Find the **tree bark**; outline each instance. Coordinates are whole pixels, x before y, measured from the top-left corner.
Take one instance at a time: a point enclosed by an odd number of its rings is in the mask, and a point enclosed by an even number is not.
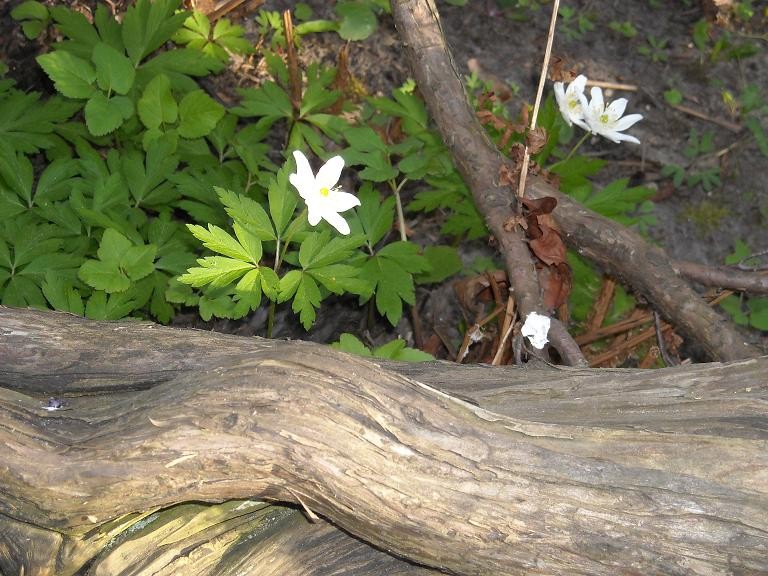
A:
[[[102,323],[64,314],[0,308],[0,512],[7,521],[59,532],[79,541],[123,515],[189,501],[217,502],[253,498],[298,504],[367,542],[402,557],[459,574],[768,574],[768,358],[656,371],[494,369],[445,364],[397,365],[360,359],[317,345],[241,338],[134,322]],[[67,410],[47,412],[41,407],[51,395],[65,401]]]

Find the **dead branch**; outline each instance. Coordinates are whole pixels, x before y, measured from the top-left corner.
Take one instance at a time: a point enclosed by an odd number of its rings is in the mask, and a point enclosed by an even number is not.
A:
[[[764,379],[768,358],[663,371],[498,370],[440,364],[402,368],[403,372],[420,370],[419,380],[437,380],[449,391],[486,405],[490,398],[499,411],[492,412],[373,363],[312,344],[246,339],[131,322],[97,323],[69,315],[0,308],[0,443],[5,446],[0,471],[0,514],[17,522],[79,535],[123,514],[179,502],[253,498],[298,502],[366,541],[410,559],[463,574],[611,574],[630,569],[643,573],[727,573],[768,571],[768,474],[768,391]],[[60,397],[69,409],[47,412],[40,406],[51,394]]]
[[[397,0],[392,3],[395,22],[407,49],[417,82],[459,169],[471,188],[478,208],[485,216],[491,230],[499,238],[511,284],[516,294],[525,296],[526,307],[520,304],[524,311],[537,309],[538,286],[533,281],[532,265],[522,235],[503,232],[503,224],[512,213],[513,193],[497,184],[503,166],[509,163],[492,144],[473,114],[445,43],[436,8],[432,0]],[[541,178],[533,176],[528,180],[527,195],[534,198],[553,196],[559,201],[553,215],[565,234],[567,243],[647,299],[689,339],[700,344],[712,359],[724,360],[757,356],[761,352],[744,341],[733,326],[708,307],[676,273],[664,251],[648,243],[638,234],[590,211],[559,192]]]

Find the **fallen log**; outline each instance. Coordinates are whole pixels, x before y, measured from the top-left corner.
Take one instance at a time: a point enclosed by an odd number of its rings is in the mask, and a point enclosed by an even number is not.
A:
[[[24,557],[29,563],[36,544],[65,534],[71,545],[57,548],[59,567],[84,550],[74,544],[130,515],[185,502],[218,502],[240,499],[293,503],[307,515],[320,514],[350,534],[398,556],[458,574],[768,574],[768,357],[655,371],[464,367],[441,363],[399,365],[356,358],[318,345],[237,337],[130,322],[94,322],[66,314],[0,308],[0,511],[5,525],[26,526],[36,538]],[[24,546],[0,540],[3,565],[17,565]],[[46,411],[51,396],[66,409]]]

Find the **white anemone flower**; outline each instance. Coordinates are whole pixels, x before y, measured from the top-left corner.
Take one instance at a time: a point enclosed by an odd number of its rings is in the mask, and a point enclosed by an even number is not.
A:
[[[586,87],[587,77],[583,75],[579,75],[564,89],[564,82],[555,82],[554,89],[556,98],[561,114],[569,126],[575,124],[586,130],[590,130],[584,120],[584,113],[582,109],[581,97]]]
[[[628,101],[624,98],[620,98],[613,101],[606,107],[602,91],[599,87],[591,87],[591,99],[588,103],[583,93],[580,97],[585,120],[591,132],[605,137],[616,143],[626,141],[640,144],[639,140],[632,136],[622,133],[644,117],[640,114],[632,114],[622,117]]]
[[[543,349],[548,342],[547,336],[551,324],[551,320],[548,316],[539,314],[536,312],[531,312],[526,318],[526,320],[522,327],[521,332],[522,336],[527,337],[534,348],[539,349]]]
[[[289,176],[290,181],[307,205],[309,225],[316,226],[321,219],[325,220],[341,234],[346,235],[350,234],[350,228],[347,222],[339,213],[360,205],[360,200],[352,194],[344,192],[337,185],[341,172],[344,166],[344,159],[340,156],[335,156],[329,159],[319,170],[316,177],[306,157],[302,152],[297,150],[293,152],[297,168],[297,172]]]

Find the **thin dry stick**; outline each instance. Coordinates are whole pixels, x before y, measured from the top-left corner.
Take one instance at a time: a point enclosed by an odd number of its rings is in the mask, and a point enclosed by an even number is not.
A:
[[[509,337],[514,327],[515,307],[514,297],[510,296],[508,298],[502,331],[502,336],[496,353],[492,361],[492,365],[496,366],[500,365],[505,347]]]
[[[539,109],[547,74],[554,36],[559,5],[559,0],[555,0],[553,5],[551,18],[544,58],[531,120],[530,130],[535,129]],[[530,157],[529,149],[526,143],[521,170],[517,197],[523,197],[525,192],[525,186]]]

